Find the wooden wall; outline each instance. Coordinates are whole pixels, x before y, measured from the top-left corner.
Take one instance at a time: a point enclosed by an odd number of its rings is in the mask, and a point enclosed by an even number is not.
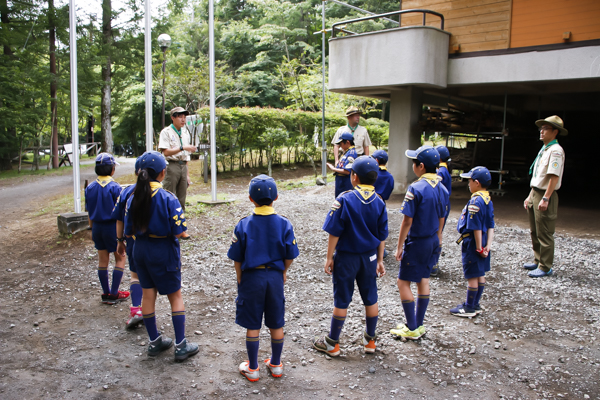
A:
[[[513,0],[512,23],[510,47],[524,47],[569,42],[600,39],[600,0]],[[571,32],[571,39],[563,40],[563,32]]]
[[[505,49],[509,47],[512,0],[402,0],[402,9],[426,9],[442,13],[445,18],[445,30],[451,33],[449,53],[462,52],[470,52],[488,50]],[[402,26],[417,25],[422,25],[422,14],[414,14],[414,16],[402,16]],[[439,18],[434,16],[427,16],[427,25],[440,27]]]

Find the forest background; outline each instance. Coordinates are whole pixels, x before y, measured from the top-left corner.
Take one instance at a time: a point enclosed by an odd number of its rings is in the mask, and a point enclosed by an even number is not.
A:
[[[262,165],[263,153],[291,162],[320,157],[322,64],[323,51],[320,36],[322,0],[221,0],[215,2],[215,42],[217,129],[218,158],[222,169]],[[69,15],[67,1],[43,0],[0,0],[0,43],[0,169],[10,169],[23,148],[41,146],[56,146],[71,142],[69,38]],[[81,142],[100,141],[103,151],[138,155],[145,150],[145,114],[143,0],[124,0],[117,5],[108,0],[102,0],[101,12],[91,12],[82,4],[78,10],[77,41],[79,112],[78,121]],[[165,124],[171,123],[167,110],[179,105],[207,121],[209,101],[208,18],[208,0],[164,0],[154,11],[152,20],[153,120],[155,142],[162,125],[163,55],[156,38],[162,33],[170,34],[173,43],[166,52],[165,91],[167,116]],[[386,103],[378,100],[344,95],[326,91],[326,137],[328,142],[337,128],[345,124],[344,111],[350,104],[361,108],[366,119],[361,121],[378,147],[387,144]],[[365,15],[330,1],[326,6],[326,28],[337,22]],[[349,4],[377,13],[399,10],[399,2],[382,0],[349,0]],[[393,27],[389,21],[377,20],[352,25],[352,31],[363,32]],[[45,163],[56,168],[59,160],[47,157]],[[34,165],[38,165],[39,152],[33,152]]]

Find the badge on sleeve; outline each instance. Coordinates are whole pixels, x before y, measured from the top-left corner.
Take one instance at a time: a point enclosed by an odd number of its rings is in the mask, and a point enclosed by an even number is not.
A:
[[[405,195],[405,199],[403,200],[408,201],[415,199],[414,198],[414,194],[412,192],[408,191],[407,191]]]
[[[479,212],[480,208],[476,205],[474,204],[472,204],[468,206],[468,211],[473,214]]]
[[[231,239],[232,239],[232,243],[237,243],[238,239],[236,235],[234,234],[236,233],[233,233]]]
[[[341,207],[341,205],[339,201],[335,200],[331,207],[331,210],[336,211]]]

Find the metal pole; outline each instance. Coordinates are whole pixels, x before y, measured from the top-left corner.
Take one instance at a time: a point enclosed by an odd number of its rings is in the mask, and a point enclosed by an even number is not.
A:
[[[325,140],[325,115],[326,111],[325,106],[325,77],[326,67],[325,58],[326,54],[325,25],[325,7],[327,0],[323,0],[322,3],[322,176],[324,181],[326,182],[326,177],[327,171],[326,167],[327,157],[327,148]]]
[[[503,166],[504,149],[505,141],[506,120],[507,106],[507,93],[505,93],[504,106],[503,118],[502,133],[501,142],[502,140],[501,147],[500,169],[499,180],[499,185],[498,189],[500,190],[502,189],[503,181],[503,174],[502,176]]]
[[[215,83],[214,32],[214,0],[209,0],[209,80],[210,112],[210,124],[211,168],[211,197],[213,202],[216,202],[217,198],[217,190],[216,139],[215,116]]]
[[[70,62],[71,108],[71,119],[73,163],[73,179],[74,201],[74,209],[75,213],[81,213],[81,208],[80,177],[79,153],[78,112],[78,93],[77,70],[77,57],[76,34],[76,16],[74,0],[69,0],[70,44]]]
[[[165,79],[166,57],[166,53],[167,47],[162,48],[163,52],[163,56],[162,71],[163,75],[162,86],[162,129],[166,128],[165,127]]]
[[[359,8],[351,5],[337,0],[328,0],[333,2],[350,8],[370,15],[376,15],[378,14]],[[385,17],[381,19],[383,19],[388,21],[400,25],[399,21],[396,21]],[[324,2],[327,0],[323,0]]]
[[[146,133],[146,151],[153,151],[153,136],[152,111],[152,66],[151,43],[151,15],[150,0],[145,0],[145,111]]]

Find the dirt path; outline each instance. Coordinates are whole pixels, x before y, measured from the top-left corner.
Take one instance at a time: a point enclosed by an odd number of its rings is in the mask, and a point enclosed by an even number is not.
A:
[[[284,377],[276,380],[262,370],[260,381],[252,384],[238,374],[237,365],[245,359],[244,330],[234,324],[236,288],[232,263],[226,256],[234,224],[253,209],[247,199],[248,176],[220,180],[219,190],[238,200],[233,205],[210,208],[191,206],[187,212],[192,239],[182,245],[183,294],[186,303],[187,337],[200,344],[200,354],[180,364],[173,362],[171,351],[153,360],[146,356],[147,337],[143,327],[132,332],[123,330],[129,304],[111,307],[101,304],[96,271],[96,253],[87,231],[66,239],[57,237],[54,214],[23,214],[18,222],[11,221],[1,231],[0,312],[0,398],[253,398],[339,398],[476,399],[599,398],[600,354],[600,282],[598,278],[600,241],[561,233],[557,234],[556,276],[542,280],[528,279],[518,266],[530,257],[528,231],[499,217],[491,270],[482,302],[486,312],[471,320],[450,316],[448,309],[464,300],[465,286],[461,271],[459,246],[454,244],[456,216],[462,205],[457,201],[444,235],[443,274],[431,280],[431,301],[425,322],[427,337],[414,343],[393,340],[387,331],[404,318],[396,286],[398,263],[389,256],[385,261],[388,274],[379,280],[380,317],[378,350],[375,355],[363,355],[360,343],[365,318],[357,291],[341,336],[343,357],[330,360],[310,348],[312,336],[328,331],[332,305],[331,280],[321,271],[327,238],[320,228],[333,199],[333,186],[318,187],[311,184],[287,191],[288,182],[278,181],[280,196],[275,205],[278,212],[289,217],[294,225],[301,253],[289,273],[286,288],[286,335],[283,359]],[[157,325],[169,336],[173,336],[168,301],[162,296],[157,304]],[[390,250],[394,249],[400,224],[399,201],[389,203]],[[260,357],[266,358],[270,352],[267,330],[262,329]],[[280,179],[301,175],[305,171],[281,171]],[[197,184],[192,192],[209,192],[209,185]]]

